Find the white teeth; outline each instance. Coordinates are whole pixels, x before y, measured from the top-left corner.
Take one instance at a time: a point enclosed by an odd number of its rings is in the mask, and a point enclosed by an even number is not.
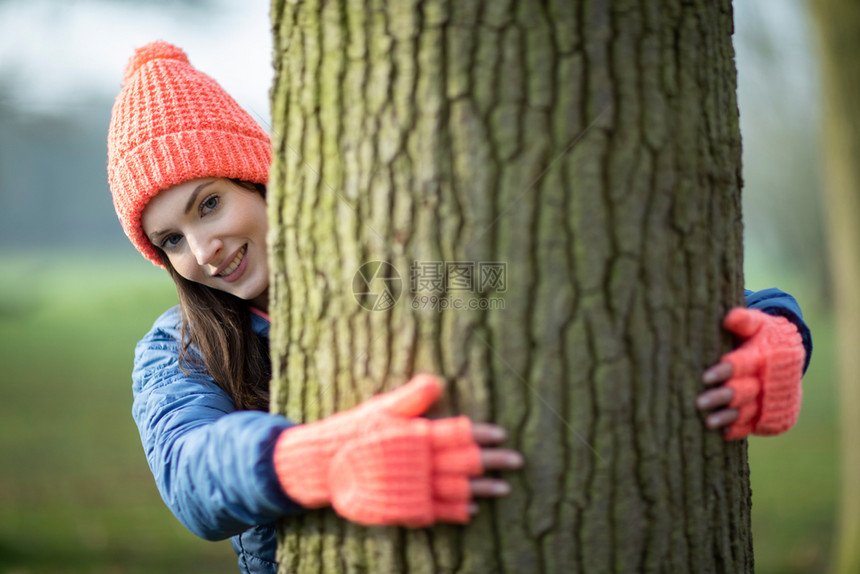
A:
[[[245,253],[247,246],[243,246],[237,254],[233,261],[231,262],[229,266],[220,273],[219,272],[219,276],[227,276],[236,270],[240,263]]]

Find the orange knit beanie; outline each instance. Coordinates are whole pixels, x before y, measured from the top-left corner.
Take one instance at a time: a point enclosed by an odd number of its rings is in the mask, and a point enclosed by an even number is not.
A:
[[[158,40],[136,50],[126,66],[122,87],[113,107],[108,137],[108,179],[117,215],[127,236],[142,254],[157,265],[161,265],[158,255],[143,231],[140,221],[142,211],[153,196],[171,186],[202,177],[225,177],[266,184],[271,156],[270,142],[267,134],[213,79],[192,67],[182,49]]]

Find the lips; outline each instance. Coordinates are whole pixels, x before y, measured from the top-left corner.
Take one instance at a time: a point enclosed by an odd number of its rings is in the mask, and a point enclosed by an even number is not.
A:
[[[247,244],[244,244],[226,267],[215,274],[218,276],[224,278],[230,278],[230,275],[236,272],[242,262],[247,250]]]

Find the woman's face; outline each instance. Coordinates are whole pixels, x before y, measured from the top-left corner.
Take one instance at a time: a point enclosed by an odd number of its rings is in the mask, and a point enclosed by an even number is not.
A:
[[[267,222],[265,199],[258,193],[247,189],[223,178],[201,178],[173,186],[155,196],[144,209],[141,220],[144,231],[152,243],[164,251],[175,270],[184,278],[234,295],[263,309],[267,309],[267,295],[269,278],[266,246]]]

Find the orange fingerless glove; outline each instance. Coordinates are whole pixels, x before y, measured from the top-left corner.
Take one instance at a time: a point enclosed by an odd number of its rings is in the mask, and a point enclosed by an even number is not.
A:
[[[726,439],[741,439],[752,433],[760,435],[775,435],[786,431],[794,425],[799,413],[802,393],[801,386],[805,355],[802,339],[795,325],[785,318],[746,308],[735,308],[730,311],[724,322],[725,328],[744,340],[738,348],[722,357],[722,361],[733,364],[733,374],[726,384],[734,390],[734,396],[729,406],[739,410],[739,417],[728,429],[725,435]]]
[[[274,450],[274,465],[281,487],[289,497],[303,506],[313,508],[331,504],[339,515],[364,525],[398,525],[414,527],[428,526],[437,521],[465,523],[469,521],[468,506],[471,496],[469,478],[483,473],[479,448],[472,437],[471,421],[466,417],[431,420],[418,417],[441,395],[442,387],[436,378],[429,375],[418,375],[401,388],[369,400],[355,408],[316,422],[287,429],[280,435]]]

